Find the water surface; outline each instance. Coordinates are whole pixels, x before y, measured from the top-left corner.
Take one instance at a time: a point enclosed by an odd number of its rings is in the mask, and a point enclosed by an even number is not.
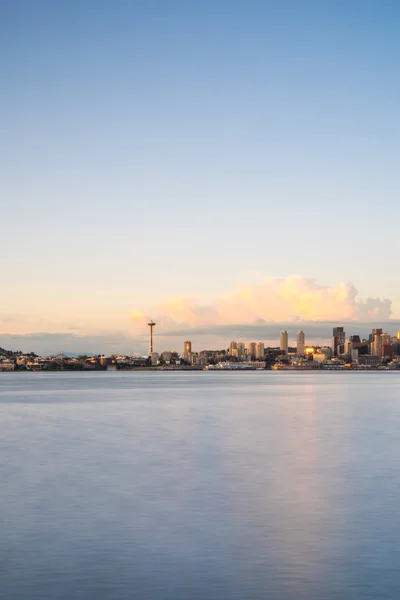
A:
[[[136,600],[255,600],[394,599],[400,597],[400,373],[290,373],[141,372],[135,373],[68,373],[0,374],[0,597],[9,600],[97,599]]]

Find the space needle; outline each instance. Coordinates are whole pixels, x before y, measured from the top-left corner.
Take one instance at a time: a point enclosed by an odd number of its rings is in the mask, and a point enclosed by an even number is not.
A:
[[[151,355],[154,351],[153,338],[153,329],[156,324],[152,319],[149,323],[148,321],[148,325],[150,328],[150,353]]]

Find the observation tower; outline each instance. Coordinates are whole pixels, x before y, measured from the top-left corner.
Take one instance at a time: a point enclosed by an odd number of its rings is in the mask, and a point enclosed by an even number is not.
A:
[[[153,329],[156,324],[152,319],[149,323],[148,321],[148,325],[150,328],[150,345],[149,352],[151,355],[154,351],[153,338]]]

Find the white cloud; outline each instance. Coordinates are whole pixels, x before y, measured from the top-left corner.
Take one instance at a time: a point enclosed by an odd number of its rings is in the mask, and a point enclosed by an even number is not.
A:
[[[154,317],[167,329],[179,324],[195,328],[216,325],[282,322],[293,323],[297,321],[345,321],[349,320],[362,321],[373,320],[377,321],[390,319],[391,313],[391,303],[390,299],[371,298],[361,299],[353,283],[340,283],[334,286],[321,285],[313,278],[294,275],[283,279],[264,278],[255,283],[238,285],[232,292],[207,305],[200,303],[196,298],[184,297],[171,299],[159,306]],[[131,316],[135,322],[142,324],[144,320],[143,314],[136,312]]]

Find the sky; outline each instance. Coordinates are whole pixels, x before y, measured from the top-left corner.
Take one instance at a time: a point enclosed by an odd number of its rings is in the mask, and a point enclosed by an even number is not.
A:
[[[43,1],[0,0],[0,133],[1,263],[0,346],[41,351],[145,352],[147,348],[146,319],[157,319],[158,349],[181,347],[183,338],[193,339],[194,347],[225,346],[235,334],[268,340],[274,338],[276,326],[309,328],[309,339],[330,339],[330,324],[350,321],[349,333],[373,323],[395,333],[400,315],[400,282],[398,275],[400,152],[400,3],[390,0],[368,1],[249,0]]]

